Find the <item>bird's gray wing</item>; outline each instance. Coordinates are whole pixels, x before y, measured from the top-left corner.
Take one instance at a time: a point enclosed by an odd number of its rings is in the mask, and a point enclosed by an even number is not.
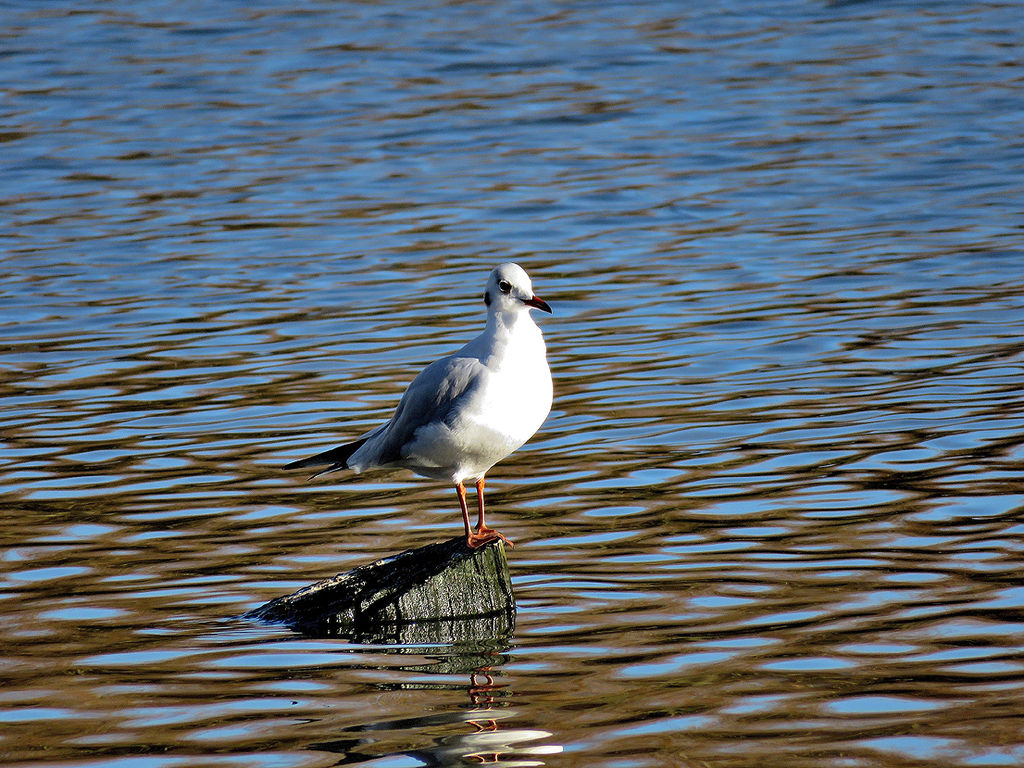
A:
[[[487,369],[476,357],[449,356],[436,361],[427,366],[410,384],[381,436],[382,442],[378,462],[385,464],[404,458],[403,448],[412,441],[417,430],[426,425],[437,422],[450,424],[458,402],[471,396],[480,385]]]

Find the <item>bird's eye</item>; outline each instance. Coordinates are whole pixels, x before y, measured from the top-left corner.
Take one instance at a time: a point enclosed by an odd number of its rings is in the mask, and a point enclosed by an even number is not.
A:
[[[498,283],[498,288],[502,293],[506,294],[510,293],[512,287],[510,283],[504,280],[500,280]]]

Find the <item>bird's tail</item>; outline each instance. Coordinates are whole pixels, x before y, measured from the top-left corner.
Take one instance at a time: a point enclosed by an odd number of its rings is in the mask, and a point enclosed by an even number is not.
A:
[[[353,442],[339,446],[307,458],[295,461],[285,465],[284,469],[295,469],[316,466],[328,466],[311,477],[316,477],[320,475],[340,469],[347,468],[347,462],[351,455],[365,443],[367,438],[363,438]]]

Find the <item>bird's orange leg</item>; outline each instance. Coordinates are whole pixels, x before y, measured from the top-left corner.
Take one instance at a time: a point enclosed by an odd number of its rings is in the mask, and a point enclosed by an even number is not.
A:
[[[472,534],[467,503],[465,487],[461,481],[456,484],[456,489],[459,499],[467,539],[467,543],[471,540]]]
[[[478,502],[478,522],[476,531],[471,534],[467,534],[467,543],[469,547],[475,549],[494,540],[501,540],[510,546],[514,546],[513,542],[497,531],[486,527],[485,520],[484,488],[485,482],[483,476],[476,481],[476,487]]]

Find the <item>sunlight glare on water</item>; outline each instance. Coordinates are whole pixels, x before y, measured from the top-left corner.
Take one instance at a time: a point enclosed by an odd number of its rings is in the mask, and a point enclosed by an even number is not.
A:
[[[814,3],[519,3],[161,4],[11,4],[4,7],[0,316],[2,543],[0,565],[0,764],[27,766],[405,766],[489,763],[510,766],[998,766],[1024,763],[1020,692],[1024,677],[1022,310],[1020,177],[1024,168],[1021,27],[1014,4]],[[486,273],[505,259],[522,263],[555,313],[541,318],[556,386],[554,411],[536,437],[489,475],[489,521],[518,543],[509,558],[519,607],[513,635],[477,645],[389,647],[301,635],[239,618],[258,604],[364,562],[457,534],[462,525],[451,488],[406,474],[306,479],[281,465],[358,435],[387,418],[412,375],[478,332]]]

